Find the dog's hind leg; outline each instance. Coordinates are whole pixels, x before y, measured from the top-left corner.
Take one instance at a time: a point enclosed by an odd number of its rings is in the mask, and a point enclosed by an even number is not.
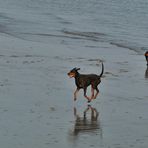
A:
[[[99,90],[96,86],[95,91],[96,89],[96,93],[93,99],[97,99],[95,98],[97,97],[99,93]]]

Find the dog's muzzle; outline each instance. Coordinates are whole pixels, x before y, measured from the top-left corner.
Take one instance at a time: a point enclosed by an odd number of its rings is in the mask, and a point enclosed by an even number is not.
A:
[[[69,73],[71,72],[67,73],[67,74],[70,78],[75,77],[75,74],[73,73]]]

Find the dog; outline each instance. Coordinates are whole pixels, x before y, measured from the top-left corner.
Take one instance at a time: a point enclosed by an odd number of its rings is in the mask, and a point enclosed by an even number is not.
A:
[[[74,77],[75,79],[75,83],[77,88],[76,89],[74,93],[74,101],[78,100],[77,99],[77,94],[80,89],[83,89],[84,91],[84,97],[89,101],[87,102],[91,102],[92,99],[96,99],[96,98],[99,93],[98,85],[100,84],[102,75],[103,75],[104,71],[104,65],[102,62],[102,71],[100,75],[92,74],[80,74],[78,71],[81,69],[79,68],[73,68],[68,74],[69,77],[72,78]],[[88,97],[86,94],[88,85],[89,87],[91,84],[91,97]],[[94,90],[96,90],[96,94],[95,95]]]
[[[145,52],[145,56],[147,63],[147,67],[148,65],[148,51]]]

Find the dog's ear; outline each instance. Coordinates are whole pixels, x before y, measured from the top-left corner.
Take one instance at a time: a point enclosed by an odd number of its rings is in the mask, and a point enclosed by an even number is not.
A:
[[[76,68],[77,71],[81,69],[80,68]]]

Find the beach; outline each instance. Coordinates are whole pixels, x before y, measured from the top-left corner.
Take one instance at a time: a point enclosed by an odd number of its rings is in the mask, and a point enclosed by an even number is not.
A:
[[[3,148],[14,147],[19,147],[23,148],[28,147],[44,148],[49,147],[68,147],[100,147],[104,148],[108,147],[112,148],[123,147],[146,148],[148,144],[147,139],[148,138],[147,127],[148,120],[147,115],[148,96],[147,91],[148,80],[145,76],[146,68],[146,64],[143,56],[133,51],[126,49],[123,50],[116,46],[105,43],[98,43],[93,47],[83,48],[74,50],[70,50],[62,45],[56,47],[56,43],[50,44],[43,44],[35,42],[23,41],[16,39],[4,34],[1,34],[0,39],[1,48],[0,63],[1,74],[0,79],[0,89],[1,93],[0,106],[0,132],[0,142]],[[100,93],[96,100],[94,100],[90,103],[91,107],[96,109],[99,114],[92,131],[93,124],[91,123],[90,110],[88,113],[88,123],[90,127],[85,130],[85,124],[80,125],[78,134],[74,133],[77,121],[73,110],[76,109],[79,116],[83,119],[83,113],[88,105],[87,101],[83,96],[83,91],[79,92],[78,99],[75,103],[72,96],[75,89],[74,79],[70,79],[66,74],[74,67],[81,67],[80,73],[101,73],[101,62],[103,61],[105,69],[101,84],[99,86]]]
[[[82,147],[89,148],[148,148],[148,118],[147,114],[148,110],[148,95],[147,91],[148,83],[148,70],[145,59],[144,54],[148,47],[147,35],[148,14],[147,16],[148,4],[146,0],[130,2],[127,0],[123,1],[101,0],[86,1],[54,0],[15,0],[11,1],[7,0],[0,0],[0,143],[2,148],[78,148]],[[82,90],[81,89],[75,102],[73,94],[76,89],[74,78],[69,78],[67,74],[70,70],[76,67],[80,68],[80,73],[85,74],[101,74],[102,61],[104,65],[104,73],[98,87],[100,92],[97,98],[88,104]],[[89,97],[91,91],[90,86],[87,92]]]

